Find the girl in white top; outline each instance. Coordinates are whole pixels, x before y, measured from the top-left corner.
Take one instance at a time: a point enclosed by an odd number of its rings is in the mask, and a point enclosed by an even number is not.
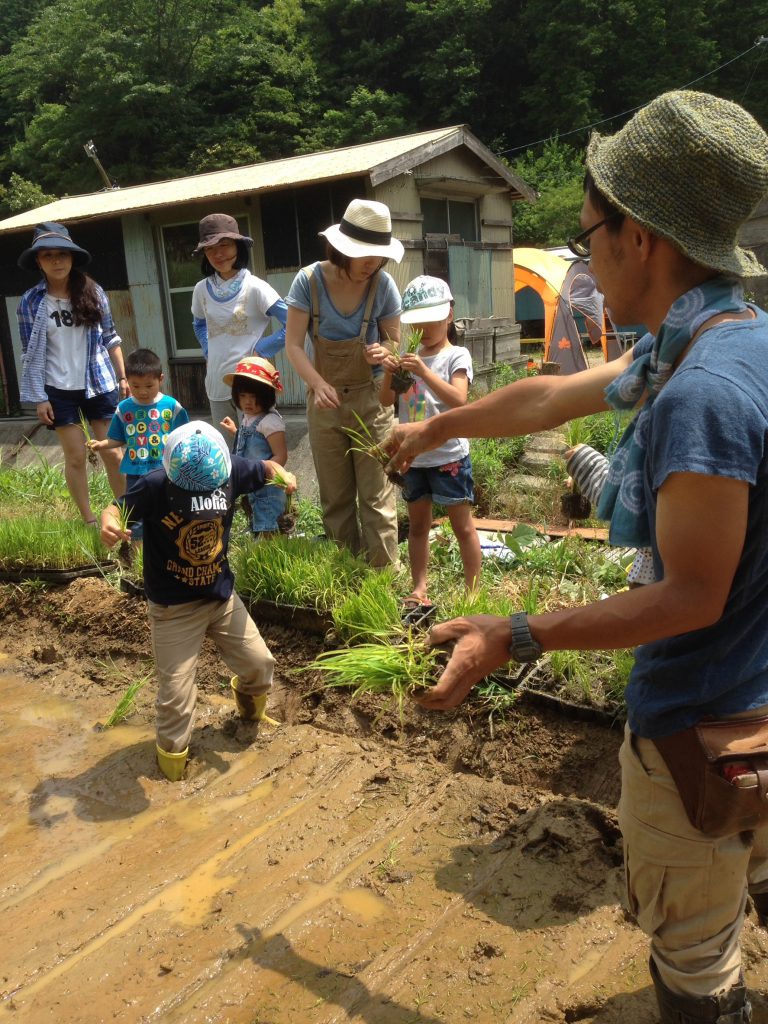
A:
[[[253,355],[270,358],[284,346],[287,307],[273,287],[247,270],[253,239],[240,233],[236,219],[226,214],[211,214],[201,220],[199,226],[199,243],[193,255],[203,254],[201,269],[205,277],[195,285],[192,301],[193,328],[207,361],[205,385],[214,425],[218,425],[225,417],[236,415],[231,399],[231,389],[223,383],[224,376],[233,373],[237,364],[244,358]],[[273,316],[282,325],[275,334],[265,335]],[[232,436],[225,435],[229,444]]]
[[[438,448],[416,456],[406,474],[403,495],[408,505],[409,521],[408,543],[413,589],[404,602],[406,617],[415,621],[435,611],[427,596],[427,570],[433,501],[446,507],[451,525],[459,545],[467,591],[474,589],[479,579],[481,563],[481,548],[472,516],[474,494],[468,439],[454,437]],[[467,349],[453,344],[455,336],[452,307],[453,298],[447,284],[437,277],[420,276],[409,283],[403,294],[401,322],[421,332],[419,351],[401,355],[399,371],[413,376],[412,387],[398,398],[398,414],[401,422],[424,420],[466,403],[473,372],[471,356]],[[381,403],[393,403],[396,397],[391,374],[387,369],[381,389]]]

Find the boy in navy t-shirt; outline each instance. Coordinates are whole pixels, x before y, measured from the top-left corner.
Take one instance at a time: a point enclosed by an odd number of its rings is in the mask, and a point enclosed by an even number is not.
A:
[[[161,468],[138,478],[132,493],[112,503],[102,512],[102,540],[109,547],[128,536],[120,528],[119,509],[128,509],[130,519],[144,520],[144,581],[158,681],[156,733],[158,765],[171,782],[181,779],[187,759],[196,699],[196,667],[204,636],[211,637],[233,675],[231,683],[238,712],[245,720],[265,720],[266,697],[272,682],[274,659],[234,588],[234,581],[227,557],[230,531],[237,497],[265,486],[278,470],[288,481],[288,491],[295,491],[295,478],[276,463],[231,456],[222,435],[206,422],[193,421],[178,428],[168,436]]]

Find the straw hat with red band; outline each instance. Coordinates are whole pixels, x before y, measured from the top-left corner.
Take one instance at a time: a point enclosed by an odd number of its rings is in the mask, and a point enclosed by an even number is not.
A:
[[[249,357],[240,361],[236,366],[234,372],[224,375],[223,383],[230,387],[233,383],[235,377],[241,377],[252,380],[256,380],[266,384],[278,392],[283,390],[278,370],[267,360],[260,357]]]

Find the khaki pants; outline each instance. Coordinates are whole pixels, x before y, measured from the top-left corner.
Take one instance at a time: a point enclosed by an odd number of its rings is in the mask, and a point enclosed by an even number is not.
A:
[[[748,887],[755,892],[768,891],[768,826],[753,833],[740,833],[720,838],[709,838],[690,825],[671,775],[652,741],[632,736],[628,729],[619,755],[623,779],[618,821],[623,835],[628,902],[639,926],[651,938],[651,954],[664,984],[672,992],[693,998],[720,994],[740,982],[740,938]]]
[[[373,382],[362,387],[352,388],[337,387],[341,404],[340,408],[318,410],[310,391],[307,408],[309,438],[317,477],[325,530],[328,537],[356,554],[362,553],[372,566],[380,567],[396,562],[398,557],[395,489],[377,462],[368,455],[348,451],[354,443],[344,431],[346,427],[360,431],[360,426],[354,414],[359,415],[377,442],[383,441],[393,424],[392,407],[383,408],[378,399],[378,386]]]
[[[197,664],[203,640],[207,635],[213,640],[229,670],[239,678],[238,689],[245,693],[259,695],[268,691],[272,683],[274,659],[239,597],[234,593],[227,601],[198,600],[182,604],[166,606],[149,601],[148,609],[158,684],[156,707],[156,726],[157,744],[166,752],[181,752],[188,747],[192,730],[197,692],[196,681]]]

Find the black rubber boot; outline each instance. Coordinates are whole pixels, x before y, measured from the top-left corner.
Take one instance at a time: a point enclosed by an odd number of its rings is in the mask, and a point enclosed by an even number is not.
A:
[[[660,1024],[749,1024],[752,1017],[751,1006],[747,997],[746,987],[741,983],[719,996],[697,997],[685,997],[672,992],[665,986],[659,975],[657,968],[652,958],[648,964],[654,985],[660,1014]]]

